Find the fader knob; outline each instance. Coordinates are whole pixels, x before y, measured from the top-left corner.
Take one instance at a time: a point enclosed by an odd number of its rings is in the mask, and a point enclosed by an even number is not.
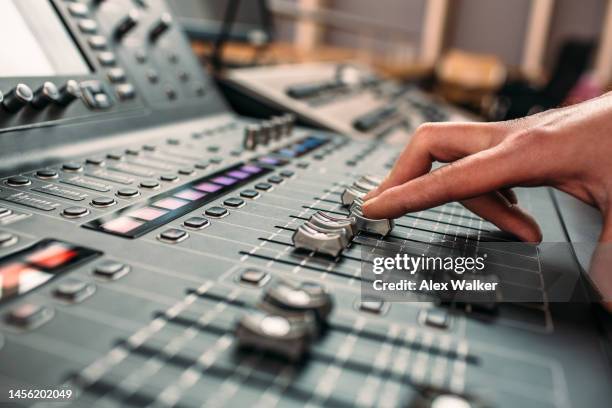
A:
[[[281,312],[298,313],[313,312],[320,323],[325,322],[332,309],[333,305],[332,299],[325,289],[320,285],[314,282],[306,282],[280,281],[266,291],[264,297],[264,301]]]
[[[57,87],[53,82],[47,81],[39,88],[35,91],[33,99],[31,105],[37,109],[43,109],[51,103],[57,102],[60,98],[60,93]]]
[[[163,13],[160,17],[155,23],[151,29],[149,33],[149,37],[150,41],[154,42],[158,40],[158,38],[170,28],[172,23],[172,19],[171,15],[167,13]]]
[[[272,123],[269,121],[263,121],[261,124],[261,130],[258,139],[258,144],[264,145],[268,145],[272,136],[274,129]]]
[[[139,14],[137,10],[133,9],[124,17],[120,21],[115,28],[114,35],[117,40],[121,39],[133,29],[136,27],[139,21]]]
[[[74,80],[68,80],[64,86],[62,86],[59,92],[59,98],[57,101],[60,105],[67,106],[76,99],[81,97],[81,91],[80,86],[78,82]]]
[[[256,124],[251,124],[246,126],[244,135],[243,144],[243,149],[252,151],[256,149],[258,142],[259,135],[261,131],[261,126]]]
[[[4,97],[2,104],[6,110],[13,113],[17,112],[23,108],[27,104],[31,102],[33,98],[33,93],[30,87],[24,84],[20,83],[14,88],[9,91]]]

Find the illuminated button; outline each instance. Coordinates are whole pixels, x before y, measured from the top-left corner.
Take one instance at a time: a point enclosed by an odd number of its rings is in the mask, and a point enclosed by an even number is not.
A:
[[[255,286],[262,286],[268,281],[270,277],[268,273],[259,269],[253,268],[247,268],[241,272],[240,277],[240,281],[247,284]]]
[[[53,315],[52,310],[43,306],[30,303],[25,303],[11,310],[6,317],[6,322],[14,326],[25,329],[30,329],[38,327],[49,320]]]
[[[26,177],[22,176],[11,176],[13,177],[9,177],[6,181],[8,185],[15,186],[21,186],[30,185],[31,181]]]
[[[150,207],[144,207],[129,212],[127,215],[131,217],[141,219],[147,221],[151,221],[161,217],[168,213],[169,211]]]
[[[282,177],[289,178],[293,177],[296,174],[292,171],[288,170],[283,170],[285,171],[280,172],[280,174]]]
[[[93,165],[100,166],[105,164],[105,161],[103,157],[91,157],[86,159],[86,162]]]
[[[359,309],[364,312],[375,314],[381,314],[385,313],[388,307],[386,303],[382,301],[362,301],[359,305]]]
[[[18,240],[17,236],[13,234],[5,232],[0,232],[0,248],[4,248],[12,245],[16,243]],[[6,213],[8,210],[4,209]],[[0,216],[2,216],[2,213],[0,213]]]
[[[245,201],[239,198],[232,197],[225,200],[223,203],[226,206],[234,208],[239,208],[245,205]]]
[[[160,240],[171,243],[176,243],[180,242],[184,240],[188,237],[188,232],[175,228],[170,228],[161,233],[158,237]]]
[[[201,229],[208,226],[210,223],[206,218],[202,217],[192,217],[184,221],[184,225],[189,228],[196,229]]]
[[[116,200],[114,198],[110,197],[97,197],[93,199],[92,198],[91,204],[96,207],[100,207],[102,208],[111,206],[115,204],[116,204]]]
[[[94,274],[98,276],[106,279],[115,280],[120,278],[125,275],[130,271],[130,267],[125,264],[119,262],[113,261],[106,261],[98,265],[94,270]]]
[[[265,183],[261,182],[263,183],[258,183],[254,186],[255,188],[255,189],[263,191],[268,191],[272,189],[273,188],[272,184],[268,183]]]
[[[107,75],[110,81],[114,83],[119,83],[125,81],[126,77],[125,71],[121,68],[112,68],[114,69],[110,69],[107,73]]]
[[[160,180],[167,182],[173,182],[178,180],[178,176],[171,174],[164,174],[160,176]]]
[[[78,26],[81,32],[85,33],[86,34],[95,34],[97,31],[98,27],[97,23],[93,20],[89,19],[84,19],[79,21]]]
[[[98,54],[98,60],[102,66],[114,66],[116,63],[116,58],[113,52],[102,52]]]
[[[140,183],[140,185],[141,187],[149,189],[155,189],[159,187],[160,185],[160,183],[155,180],[145,180]]]
[[[101,225],[101,228],[112,233],[121,234],[126,234],[136,229],[144,224],[144,222],[126,217],[120,217],[105,223]]]
[[[117,191],[117,195],[124,198],[131,198],[139,195],[139,193],[138,189],[134,188],[123,188]]]
[[[81,163],[77,162],[67,162],[62,165],[62,169],[66,171],[70,171],[75,172],[80,171],[83,169],[83,165]]]
[[[89,214],[89,210],[87,209],[88,208],[75,206],[76,207],[70,207],[63,210],[62,214],[64,217],[71,218],[79,218]]]
[[[75,303],[81,302],[90,296],[95,292],[95,286],[74,278],[68,278],[61,282],[54,290],[54,295],[60,299]]]
[[[205,214],[212,217],[219,218],[227,216],[230,212],[225,208],[219,206],[215,206],[210,208],[205,211]]]
[[[153,206],[170,210],[175,210],[189,204],[189,202],[181,199],[170,197],[169,197],[157,201],[152,203]]]
[[[268,178],[268,180],[270,183],[279,184],[283,182],[284,182],[284,178],[279,176],[272,176]]]
[[[215,192],[223,188],[222,187],[222,186],[207,182],[204,182],[194,186],[195,189],[206,192],[211,193]]]
[[[195,190],[190,189],[186,189],[174,194],[175,197],[191,201],[199,200],[207,195],[206,193]]]
[[[236,183],[237,181],[236,179],[229,177],[224,176],[220,176],[212,179],[210,180],[213,181],[215,183],[226,186],[229,186]]]
[[[184,167],[185,168],[180,168],[178,171],[179,174],[186,175],[191,175],[195,172],[194,171],[192,168]]]
[[[233,178],[237,179],[242,180],[246,179],[250,177],[250,174],[239,170],[235,170],[228,172],[227,175]]]
[[[245,198],[254,199],[260,196],[260,193],[255,190],[248,189],[240,192],[240,196]]]
[[[41,169],[36,172],[36,176],[43,179],[47,179],[54,178],[58,177],[58,172],[52,169]]]
[[[92,36],[88,39],[88,43],[91,48],[95,50],[103,50],[107,48],[107,42],[105,36],[96,35]]]
[[[116,89],[117,96],[122,100],[127,100],[132,99],[135,97],[136,93],[134,86],[132,84],[126,83],[127,84],[122,84],[117,86]]]

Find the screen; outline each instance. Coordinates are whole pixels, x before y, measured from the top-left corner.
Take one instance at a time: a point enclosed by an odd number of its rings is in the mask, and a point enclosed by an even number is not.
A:
[[[90,73],[90,68],[51,3],[45,0],[0,0],[0,15],[2,19],[0,26],[0,77],[21,77],[77,75]]]
[[[188,34],[195,37],[213,38],[218,34],[225,15],[229,0],[172,0],[171,4],[175,13],[180,19]],[[263,0],[243,0],[238,2],[238,8],[230,36],[233,40],[252,41],[260,39],[262,35],[268,40],[267,36],[266,17],[262,8]]]

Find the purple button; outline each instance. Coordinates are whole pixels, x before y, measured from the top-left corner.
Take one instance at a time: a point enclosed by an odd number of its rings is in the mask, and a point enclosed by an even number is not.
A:
[[[185,189],[173,195],[179,198],[185,199],[190,201],[194,201],[206,196],[206,193],[194,190],[189,189]]]
[[[152,205],[156,207],[164,208],[170,210],[174,210],[179,208],[187,204],[188,204],[188,202],[177,198],[169,197],[168,198],[162,199],[153,203]]]
[[[236,170],[235,170],[227,173],[227,175],[240,180],[243,180],[251,176],[249,175],[251,174],[242,171]]]
[[[231,185],[237,182],[237,180],[233,178],[224,176],[219,176],[221,177],[217,177],[211,180],[212,182],[226,186],[227,186]]]
[[[206,192],[212,193],[217,191],[221,189],[222,187],[218,185],[206,182],[204,182],[194,186],[195,189]]]
[[[244,165],[240,170],[251,174],[255,174],[261,172],[262,170],[261,168],[256,166],[250,165]]]
[[[149,207],[145,207],[143,208],[137,209],[126,214],[131,217],[137,218],[142,220],[151,221],[160,217],[168,213],[168,211]]]
[[[275,165],[279,163],[279,160],[276,159],[271,157],[263,157],[259,159],[260,162],[268,164]]]

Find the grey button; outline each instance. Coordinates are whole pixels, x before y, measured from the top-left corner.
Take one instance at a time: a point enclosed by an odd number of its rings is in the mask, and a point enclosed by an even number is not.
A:
[[[173,182],[178,180],[178,176],[171,174],[164,174],[160,176],[160,180],[167,182]]]
[[[50,169],[41,169],[36,172],[36,176],[43,179],[55,178],[58,177],[58,173],[56,170]]]
[[[110,197],[97,197],[93,199],[92,199],[91,203],[93,206],[100,207],[108,207],[113,205],[116,204],[116,200],[114,198]]]
[[[85,216],[90,213],[88,209],[86,209],[88,208],[75,206],[76,207],[70,207],[63,210],[62,215],[67,218],[79,218]]]
[[[248,189],[240,192],[240,196],[246,198],[250,199],[254,199],[260,196],[260,193],[255,190],[249,189]]]
[[[6,181],[8,185],[15,186],[21,186],[30,185],[31,183],[30,179],[26,177],[22,176],[11,176],[13,177],[9,177]]]
[[[369,313],[376,314],[384,314],[388,308],[388,306],[385,302],[378,300],[369,300],[367,301],[361,301],[359,305],[359,310]]]
[[[67,162],[62,165],[62,169],[66,171],[80,171],[83,169],[83,165],[81,163],[77,162]]]
[[[192,217],[184,221],[184,225],[189,228],[196,229],[201,229],[209,225],[210,223],[206,218],[202,217]]]
[[[130,271],[130,267],[127,265],[119,262],[113,261],[106,261],[98,265],[94,270],[94,274],[101,277],[112,280],[116,280],[125,275]]]
[[[223,217],[229,214],[229,211],[225,208],[218,206],[208,208],[205,212],[205,214],[212,217],[219,218]]]
[[[161,233],[158,238],[163,241],[172,243],[176,243],[180,242],[184,240],[188,237],[188,232],[175,228],[170,228]]]
[[[55,296],[61,299],[75,303],[80,302],[92,295],[95,291],[95,285],[73,278],[69,278],[64,280],[55,288],[54,293]]]
[[[118,190],[116,194],[121,197],[126,198],[131,198],[139,195],[139,193],[138,189],[134,188],[123,188],[119,190]]]
[[[235,208],[239,208],[245,205],[245,201],[239,198],[232,197],[225,200],[224,200],[223,204],[226,206]]]
[[[5,319],[7,323],[22,329],[32,329],[38,327],[51,319],[53,315],[53,311],[47,307],[31,303],[24,303],[11,310],[6,316]]]
[[[422,311],[423,315],[423,323],[428,326],[443,329],[449,327],[450,317],[447,311],[439,308],[430,308]]]
[[[240,280],[241,282],[256,286],[263,286],[269,278],[269,274],[266,272],[259,269],[253,268],[247,268],[240,273]]]
[[[160,183],[158,181],[154,180],[145,180],[140,183],[140,185],[141,187],[151,189],[155,189],[159,187],[160,185]]]

